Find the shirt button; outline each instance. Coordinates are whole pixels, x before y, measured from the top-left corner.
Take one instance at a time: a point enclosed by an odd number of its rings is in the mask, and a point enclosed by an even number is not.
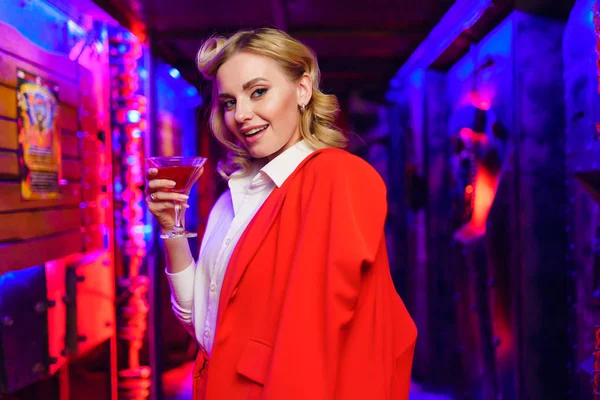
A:
[[[229,239],[228,237],[225,242],[226,245],[229,245],[231,241],[230,237]]]
[[[208,338],[210,334],[210,331],[209,330],[205,330],[204,335],[204,336]]]
[[[211,283],[210,287],[210,291],[215,292],[217,285],[215,283]]]

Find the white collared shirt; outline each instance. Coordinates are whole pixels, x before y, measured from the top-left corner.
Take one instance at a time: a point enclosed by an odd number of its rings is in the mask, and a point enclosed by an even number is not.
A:
[[[250,173],[245,176],[235,173],[229,179],[229,190],[222,194],[211,211],[203,238],[198,261],[182,271],[173,274],[167,273],[172,292],[171,299],[174,312],[184,326],[198,341],[203,348],[210,354],[213,346],[220,293],[226,270],[233,251],[242,234],[260,207],[275,188],[281,186],[303,160],[314,151],[306,142],[301,141],[288,149],[264,166],[257,161],[252,164]]]

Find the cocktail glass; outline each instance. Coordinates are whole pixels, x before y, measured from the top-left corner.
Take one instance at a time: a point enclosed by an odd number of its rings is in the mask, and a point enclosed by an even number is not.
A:
[[[147,164],[149,168],[156,168],[158,172],[154,179],[167,179],[175,182],[177,184],[172,188],[162,190],[166,191],[184,194],[188,193],[193,185],[199,179],[201,168],[207,159],[202,157],[192,157],[170,156],[168,157],[155,157],[147,158]],[[174,201],[175,207],[175,224],[171,231],[161,234],[160,238],[167,239],[182,237],[196,237],[197,233],[187,231],[183,225],[185,210],[182,206],[184,202]]]

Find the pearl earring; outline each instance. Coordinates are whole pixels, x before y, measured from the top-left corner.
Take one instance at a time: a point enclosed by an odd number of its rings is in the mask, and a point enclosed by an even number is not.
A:
[[[303,104],[301,105],[300,106],[301,112],[304,112],[306,107],[306,106],[307,105]]]

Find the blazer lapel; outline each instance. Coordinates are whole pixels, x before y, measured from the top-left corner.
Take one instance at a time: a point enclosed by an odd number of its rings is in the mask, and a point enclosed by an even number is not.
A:
[[[225,306],[230,299],[234,291],[253,258],[265,239],[269,230],[280,213],[287,190],[280,188],[276,188],[267,199],[258,211],[242,235],[233,252],[227,268],[219,301],[219,315]]]
[[[220,297],[217,318],[217,326],[222,318],[222,314],[226,307],[241,279],[253,258],[265,239],[269,230],[280,213],[290,183],[294,178],[302,169],[307,162],[319,154],[333,149],[320,149],[305,158],[280,188],[276,188],[267,199],[252,220],[240,238],[233,252],[226,271]]]

